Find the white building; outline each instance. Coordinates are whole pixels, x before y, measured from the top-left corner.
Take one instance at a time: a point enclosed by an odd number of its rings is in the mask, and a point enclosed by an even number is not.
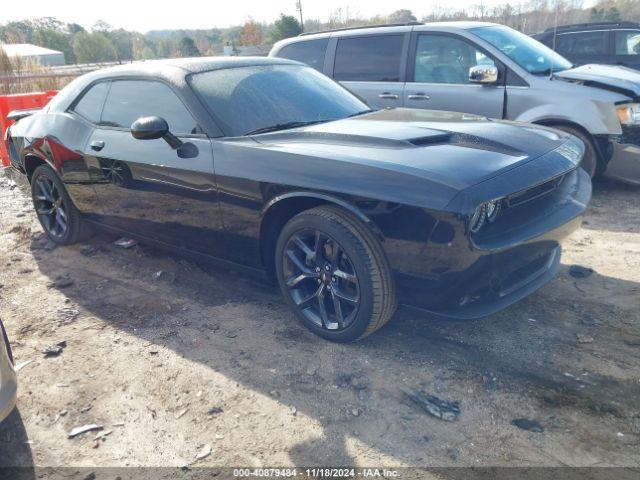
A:
[[[0,44],[0,48],[4,50],[9,57],[19,57],[24,61],[33,60],[38,62],[44,66],[56,66],[65,64],[65,58],[62,52],[30,44]]]

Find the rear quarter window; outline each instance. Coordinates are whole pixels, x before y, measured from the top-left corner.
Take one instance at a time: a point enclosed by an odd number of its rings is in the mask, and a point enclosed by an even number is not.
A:
[[[404,35],[389,35],[369,36],[339,39],[335,56],[334,69],[334,79],[340,81],[365,81],[398,82],[400,78],[400,70],[402,50]]]
[[[99,123],[101,114],[105,99],[109,86],[109,82],[102,82],[94,85],[87,90],[76,104],[73,111],[89,121],[96,124]]]
[[[311,40],[297,42],[284,46],[277,54],[278,57],[298,61],[304,63],[321,72],[322,72],[328,43],[328,38],[323,39]]]

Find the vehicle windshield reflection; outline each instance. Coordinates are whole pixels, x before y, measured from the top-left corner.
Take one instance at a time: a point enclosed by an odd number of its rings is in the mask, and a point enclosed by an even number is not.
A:
[[[195,74],[190,79],[191,86],[200,94],[208,108],[228,136],[239,136],[258,132],[289,128],[306,124],[331,121],[346,118],[369,110],[368,106],[344,88],[312,68],[300,65],[273,65],[269,66],[254,66],[217,70]]]
[[[502,26],[493,26],[489,27],[482,27],[471,29],[474,34],[493,45],[523,68],[532,74],[539,75],[547,75],[553,72],[566,70],[572,67],[572,63],[562,56],[538,41],[522,33],[508,27]]]

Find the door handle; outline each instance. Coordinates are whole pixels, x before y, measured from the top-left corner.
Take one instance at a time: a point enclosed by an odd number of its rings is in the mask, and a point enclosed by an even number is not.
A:
[[[105,142],[103,141],[92,141],[90,145],[91,149],[95,151],[99,151],[103,149],[105,145]]]
[[[377,96],[381,99],[387,99],[396,100],[400,97],[396,94],[393,94],[389,92],[384,92],[380,94]]]
[[[429,100],[430,98],[430,96],[425,94],[419,93],[415,94],[410,94],[408,95],[408,99],[413,100]]]

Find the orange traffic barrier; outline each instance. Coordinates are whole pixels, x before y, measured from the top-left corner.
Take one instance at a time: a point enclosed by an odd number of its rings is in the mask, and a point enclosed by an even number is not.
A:
[[[40,92],[23,94],[0,95],[0,158],[1,166],[5,167],[9,165],[9,157],[7,147],[4,141],[5,133],[12,122],[8,121],[6,117],[12,110],[36,109],[44,107],[58,92],[57,90],[49,90],[44,92]]]

